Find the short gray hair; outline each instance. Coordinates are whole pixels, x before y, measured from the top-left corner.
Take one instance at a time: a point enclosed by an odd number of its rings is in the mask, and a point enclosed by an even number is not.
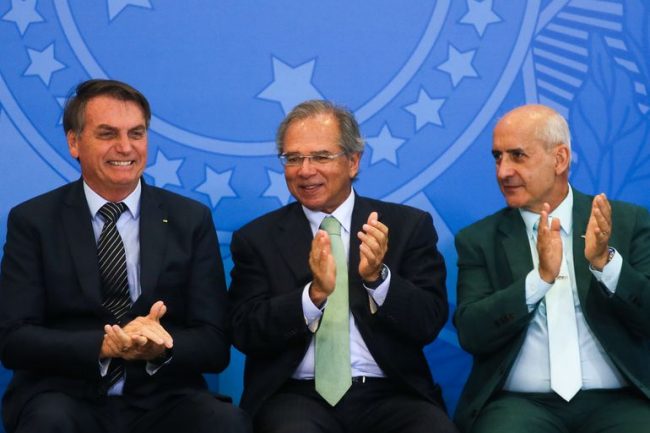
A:
[[[549,150],[561,144],[566,145],[571,152],[571,137],[568,124],[564,117],[556,112],[554,111],[548,115],[546,121],[539,126],[536,131],[536,135],[538,139],[544,142],[547,150]]]
[[[364,142],[360,134],[360,128],[352,112],[346,108],[325,100],[308,100],[297,105],[283,120],[279,126],[276,135],[276,142],[278,154],[282,154],[284,147],[284,139],[288,128],[294,121],[307,119],[322,114],[330,114],[336,118],[338,122],[340,135],[340,146],[347,155],[358,153],[362,153],[364,149]]]

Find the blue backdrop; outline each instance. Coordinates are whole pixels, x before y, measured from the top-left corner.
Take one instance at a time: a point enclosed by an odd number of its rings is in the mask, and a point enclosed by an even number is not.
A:
[[[491,132],[496,120],[512,107],[533,101],[550,105],[568,117],[573,130],[574,148],[571,182],[582,190],[649,205],[650,154],[649,133],[650,6],[641,0],[522,0],[354,1],[130,0],[0,0],[0,241],[4,241],[7,212],[17,203],[79,177],[79,165],[69,156],[61,125],[62,103],[76,83],[92,77],[108,77],[128,81],[147,95],[153,106],[147,181],[206,203],[213,211],[227,271],[232,267],[228,246],[232,231],[253,218],[291,201],[273,145],[275,127],[296,103],[309,98],[326,98],[347,105],[356,113],[367,143],[356,188],[361,194],[423,208],[433,215],[449,270],[448,286],[452,312],[455,305],[456,257],[452,237],[461,228],[504,206],[494,178],[494,164],[490,154]],[[455,330],[449,323],[427,353],[435,377],[442,385],[452,411],[472,360],[458,347]],[[210,378],[212,386],[239,399],[243,358],[236,352],[226,373]],[[11,373],[2,371],[0,387],[6,385]]]

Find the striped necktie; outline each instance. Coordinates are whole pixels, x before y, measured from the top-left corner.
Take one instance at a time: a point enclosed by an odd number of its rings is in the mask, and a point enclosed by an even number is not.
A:
[[[102,305],[114,315],[116,323],[122,325],[122,319],[131,306],[131,301],[127,276],[125,251],[122,239],[116,227],[116,223],[120,216],[128,207],[123,203],[116,203],[108,202],[98,210],[105,221],[98,243],[98,260],[103,292],[103,300]],[[113,359],[110,364],[108,372],[104,379],[104,384],[107,389],[116,383],[124,375],[124,366],[121,359]]]

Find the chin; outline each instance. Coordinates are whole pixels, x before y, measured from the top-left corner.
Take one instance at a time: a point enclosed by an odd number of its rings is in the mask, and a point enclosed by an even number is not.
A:
[[[508,207],[515,208],[521,208],[525,206],[525,204],[522,200],[518,200],[513,198],[507,198],[506,196],[506,203]]]

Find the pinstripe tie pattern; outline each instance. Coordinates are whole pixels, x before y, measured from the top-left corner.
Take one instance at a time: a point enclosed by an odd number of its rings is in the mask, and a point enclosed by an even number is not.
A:
[[[105,221],[98,243],[98,253],[99,269],[104,293],[103,306],[113,313],[118,324],[120,324],[122,318],[131,305],[126,268],[126,260],[124,246],[116,226],[116,222],[127,207],[124,203],[117,203],[107,202],[99,211]]]
[[[115,317],[117,324],[122,324],[122,320],[131,305],[131,301],[127,276],[125,251],[122,239],[116,227],[116,223],[120,216],[127,208],[124,203],[116,203],[108,202],[98,210],[105,221],[98,243],[98,256],[99,268],[103,291],[103,300],[102,305],[108,309]],[[112,359],[108,372],[104,379],[104,384],[107,390],[123,376],[124,366],[121,359]]]

